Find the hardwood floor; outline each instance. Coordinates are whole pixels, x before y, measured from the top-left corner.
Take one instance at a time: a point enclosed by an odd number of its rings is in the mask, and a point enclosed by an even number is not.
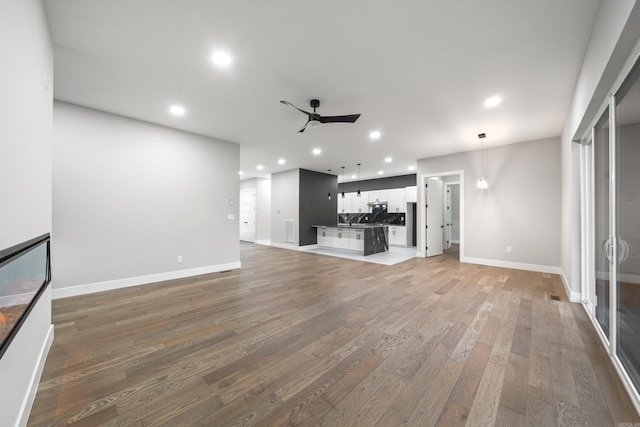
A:
[[[416,258],[391,267],[250,244],[241,244],[242,269],[53,301],[55,336],[31,414],[29,426],[275,426],[286,425],[313,426],[530,426],[534,425],[603,426],[640,422],[581,306],[568,303],[559,276],[459,263],[456,252],[430,259]],[[560,301],[550,300],[550,295],[560,295]]]

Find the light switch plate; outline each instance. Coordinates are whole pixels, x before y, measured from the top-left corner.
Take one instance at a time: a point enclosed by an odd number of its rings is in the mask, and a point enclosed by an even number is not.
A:
[[[227,214],[227,219],[230,220],[235,220],[235,214],[233,214],[229,213],[231,214]]]

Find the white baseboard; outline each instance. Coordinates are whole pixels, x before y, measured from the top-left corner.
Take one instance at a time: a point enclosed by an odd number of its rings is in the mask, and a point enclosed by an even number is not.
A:
[[[290,243],[279,243],[271,242],[270,246],[276,247],[279,248],[292,250],[299,251],[307,251],[319,248],[317,244],[316,244],[300,246]]]
[[[271,246],[271,239],[259,239],[261,240],[256,240],[256,242],[254,243],[268,246]]]
[[[270,246],[284,249],[297,250],[298,250],[298,246],[296,244],[292,243],[284,243],[274,242],[272,241],[270,245]]]
[[[560,267],[532,264],[495,260],[467,257],[461,258],[461,262],[471,263],[476,264],[514,269],[532,271],[545,273],[556,274],[560,276],[564,287],[570,301],[576,303],[581,302],[581,296],[579,292],[571,291],[565,276],[561,268]]]
[[[492,266],[506,268],[539,272],[557,274],[563,273],[560,267],[542,265],[523,263],[497,260],[468,257],[460,257],[461,262]]]
[[[453,240],[453,238],[450,242],[453,244],[460,244],[460,241],[458,240]]]
[[[31,409],[35,400],[41,376],[44,369],[46,360],[50,349],[54,339],[54,325],[52,324],[49,328],[46,338],[42,346],[38,359],[37,365],[32,374],[29,389],[21,407],[16,427],[26,427],[30,414]]]
[[[52,290],[52,299],[56,299],[87,294],[117,289],[182,278],[241,268],[241,262],[237,262],[201,267],[155,274],[94,283],[55,289]]]
[[[569,298],[570,302],[577,303],[583,302],[582,301],[582,297],[581,292],[572,291],[567,279],[563,271],[561,270],[559,274],[566,292]]]

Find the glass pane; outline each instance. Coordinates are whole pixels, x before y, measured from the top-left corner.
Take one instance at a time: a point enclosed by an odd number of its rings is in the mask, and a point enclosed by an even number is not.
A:
[[[47,268],[47,245],[43,243],[16,259],[0,267],[0,344],[4,341],[27,308],[36,293],[45,281]]]
[[[635,385],[640,387],[640,177],[640,81],[638,77],[638,63],[636,65],[616,96],[616,135],[615,139],[616,159],[616,210],[617,266],[616,284],[617,288],[617,354]]]
[[[609,161],[609,111],[608,107],[594,128],[594,221],[594,249],[596,309],[596,318],[607,337],[609,336],[609,289],[610,281],[609,277],[610,265],[607,255],[609,242],[609,176],[610,172]]]

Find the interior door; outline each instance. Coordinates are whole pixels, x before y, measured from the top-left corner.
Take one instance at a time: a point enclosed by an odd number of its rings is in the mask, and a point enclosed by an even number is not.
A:
[[[256,225],[255,210],[255,190],[244,190],[240,192],[239,208],[240,224],[239,236],[241,241],[255,242]]]
[[[426,239],[427,243],[426,248],[426,256],[429,257],[443,254],[444,247],[443,243],[444,239],[444,211],[443,207],[444,201],[443,195],[444,189],[443,181],[439,179],[431,178],[427,179],[426,196]]]

